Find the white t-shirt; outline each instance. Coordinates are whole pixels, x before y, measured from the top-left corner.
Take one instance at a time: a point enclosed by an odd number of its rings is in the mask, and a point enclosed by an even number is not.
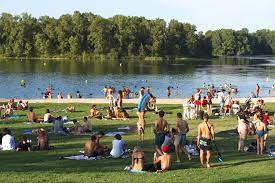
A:
[[[234,114],[238,114],[236,113],[240,111],[240,107],[239,104],[233,104],[232,107]]]
[[[2,150],[15,150],[15,144],[14,137],[8,134],[6,134],[6,135],[2,137]]]
[[[51,114],[50,113],[46,113],[45,115],[44,113],[44,122],[49,122],[49,121]]]
[[[125,144],[126,143],[122,140],[118,140],[116,139],[112,141],[112,149],[110,153],[111,155],[112,156],[117,158],[123,155],[124,153],[123,148]]]

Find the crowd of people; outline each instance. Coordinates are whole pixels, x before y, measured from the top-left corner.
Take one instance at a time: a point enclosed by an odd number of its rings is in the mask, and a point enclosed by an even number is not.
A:
[[[103,132],[94,133],[91,122],[92,119],[102,120],[103,119],[114,119],[125,120],[129,118],[129,115],[124,107],[123,100],[128,98],[131,92],[128,87],[123,87],[123,89],[118,91],[117,97],[114,97],[114,87],[106,87],[103,89],[104,95],[109,101],[108,107],[104,116],[103,109],[99,109],[96,105],[92,105],[88,115],[83,117],[83,121],[72,120],[73,124],[68,128],[64,127],[64,122],[69,121],[63,117],[54,115],[54,113],[61,112],[71,113],[76,111],[75,106],[71,106],[59,111],[51,111],[47,108],[43,116],[37,116],[32,108],[28,106],[28,102],[19,101],[17,104],[12,98],[7,105],[2,106],[0,112],[4,109],[6,110],[3,116],[7,117],[7,110],[24,110],[28,109],[27,116],[29,122],[44,123],[53,123],[53,129],[52,130],[54,135],[83,134],[92,134],[90,138],[84,144],[84,150],[83,155],[88,157],[109,156],[116,158],[120,158],[127,155],[132,157],[132,164],[125,169],[132,171],[166,171],[170,169],[172,164],[172,153],[176,154],[176,162],[181,162],[184,153],[190,161],[193,155],[199,154],[202,167],[211,167],[211,145],[215,138],[215,134],[214,125],[208,121],[210,116],[217,116],[224,117],[227,115],[234,115],[238,116],[237,131],[239,135],[238,150],[240,152],[246,151],[245,144],[248,135],[255,135],[255,152],[259,155],[264,154],[267,148],[268,124],[273,123],[269,118],[269,112],[264,110],[264,100],[260,99],[253,105],[250,97],[241,107],[239,100],[234,99],[231,94],[238,91],[229,84],[222,86],[217,90],[214,85],[204,84],[203,89],[197,89],[187,102],[183,107],[183,114],[179,112],[175,117],[175,124],[174,128],[165,118],[165,112],[162,110],[157,110],[156,99],[152,94],[150,88],[141,87],[138,93],[138,98],[137,114],[138,118],[137,127],[138,136],[140,141],[144,141],[145,128],[146,126],[145,116],[148,111],[153,111],[160,116],[155,122],[153,131],[155,135],[153,162],[147,161],[146,155],[140,146],[134,147],[132,152],[127,150],[127,145],[120,134],[115,134],[112,143],[108,146],[100,144],[100,139],[104,136]],[[29,151],[36,150],[50,150],[49,138],[45,130],[41,128],[36,133],[37,145],[33,146],[32,140],[23,135],[18,143],[16,143],[11,131],[4,127],[1,136],[1,150]],[[187,119],[202,119],[202,122],[198,125],[196,137],[189,141],[187,137],[190,130]],[[212,107],[214,98],[218,100],[219,108]],[[51,88],[49,87],[45,93],[47,97],[51,96]],[[256,95],[259,96],[260,88],[257,83],[256,90]],[[167,98],[171,95],[169,86],[167,89]],[[81,98],[80,92],[77,93],[78,98]],[[62,98],[61,93],[59,93],[59,98]],[[11,111],[8,115],[12,115]]]

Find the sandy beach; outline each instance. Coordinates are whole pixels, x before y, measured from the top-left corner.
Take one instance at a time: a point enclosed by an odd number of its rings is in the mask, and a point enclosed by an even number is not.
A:
[[[16,99],[15,101],[21,100],[26,101],[27,101],[30,103],[80,103],[99,104],[107,104],[110,102],[106,99],[102,98],[85,98],[77,99],[79,98],[75,98],[71,99]],[[189,99],[185,98],[159,98],[161,99],[157,99],[157,104],[180,104],[187,103],[185,102]],[[262,98],[252,98],[252,101],[255,102],[259,99],[263,99],[265,102],[266,103],[271,103],[275,102],[275,97],[264,97]],[[138,99],[125,99],[124,98],[123,103],[136,104],[138,103]],[[241,102],[242,103],[244,103],[247,98],[235,98],[232,100],[237,100]],[[0,102],[8,102],[9,99],[0,99]],[[215,99],[214,98],[213,103],[218,103],[217,99]]]

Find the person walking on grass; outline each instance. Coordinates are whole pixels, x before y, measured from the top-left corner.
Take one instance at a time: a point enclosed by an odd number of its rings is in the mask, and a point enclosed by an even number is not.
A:
[[[174,134],[175,134],[174,139],[175,137],[174,142],[175,148],[177,160],[176,162],[180,162],[181,160],[180,154],[181,152],[185,152],[188,156],[188,159],[191,160],[191,156],[187,151],[184,146],[186,145],[186,135],[189,131],[189,127],[187,121],[182,119],[182,115],[181,113],[177,113],[176,129],[172,129],[172,133]],[[175,130],[175,132],[173,133],[173,130]]]
[[[209,117],[208,114],[204,114],[203,118],[203,122],[198,125],[198,138],[197,145],[199,146],[200,150],[200,160],[202,167],[205,167],[210,168],[211,148],[211,140],[214,140],[215,136],[214,135],[214,126],[209,122],[208,121]],[[205,157],[206,155],[206,159]]]
[[[161,152],[161,147],[165,139],[165,134],[168,130],[169,131],[168,123],[164,118],[164,113],[165,115],[164,111],[159,111],[159,118],[155,123],[154,134],[155,132],[155,149],[157,154],[159,155],[163,155],[162,150]]]

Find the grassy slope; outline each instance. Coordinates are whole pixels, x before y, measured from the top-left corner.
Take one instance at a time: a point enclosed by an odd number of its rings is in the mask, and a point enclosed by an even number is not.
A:
[[[215,167],[208,169],[201,169],[199,162],[198,157],[194,157],[191,161],[184,160],[183,163],[174,163],[170,172],[159,174],[154,173],[138,174],[131,174],[123,170],[126,165],[130,165],[130,159],[107,159],[92,161],[58,160],[58,156],[70,155],[74,155],[83,148],[84,141],[90,137],[86,136],[54,136],[50,135],[50,142],[55,148],[54,150],[42,152],[0,152],[0,182],[89,182],[93,181],[98,182],[124,182],[128,181],[137,182],[167,182],[234,182],[275,182],[275,160],[265,155],[261,156],[257,156],[253,153],[241,154],[236,152],[236,149],[238,137],[227,133],[236,127],[236,117],[228,117],[224,119],[211,119],[215,126],[217,134],[217,141],[222,150],[225,162],[223,164],[218,163],[215,156],[211,157]],[[136,140],[137,136],[135,132],[130,132],[123,138],[130,148],[138,144],[144,148],[147,156],[147,162],[151,162],[154,136],[152,132],[153,122],[158,116],[149,112],[146,116],[147,125],[145,142],[141,143]],[[21,123],[26,120],[25,111],[16,113],[23,115],[19,119],[13,120],[0,121],[0,128],[8,127],[12,129],[16,139],[19,140],[23,129],[26,129],[43,127],[49,130],[52,126],[43,124],[35,124],[29,125]],[[137,120],[134,109],[129,115],[134,117],[129,121],[108,121],[93,120],[92,123],[95,130],[111,130],[115,131],[119,125],[124,124],[135,126]],[[175,126],[175,117],[176,113],[181,111],[181,105],[163,105],[162,109],[173,113],[165,116],[171,125]],[[36,104],[32,105],[36,113],[41,116],[44,112],[47,106],[52,110],[66,108],[67,104]],[[77,112],[69,114],[70,119],[82,119],[83,116],[88,114],[89,109],[89,105],[83,104],[75,104]],[[197,125],[200,121],[189,121],[190,128],[189,139],[197,135]],[[275,144],[275,130],[271,130],[269,136],[269,144]],[[111,146],[112,137],[106,137],[102,139],[102,143]],[[275,104],[267,104],[266,109],[270,111],[274,110]],[[255,138],[250,135],[248,144]],[[32,137],[34,143],[36,137]],[[65,115],[63,112],[58,114]]]

